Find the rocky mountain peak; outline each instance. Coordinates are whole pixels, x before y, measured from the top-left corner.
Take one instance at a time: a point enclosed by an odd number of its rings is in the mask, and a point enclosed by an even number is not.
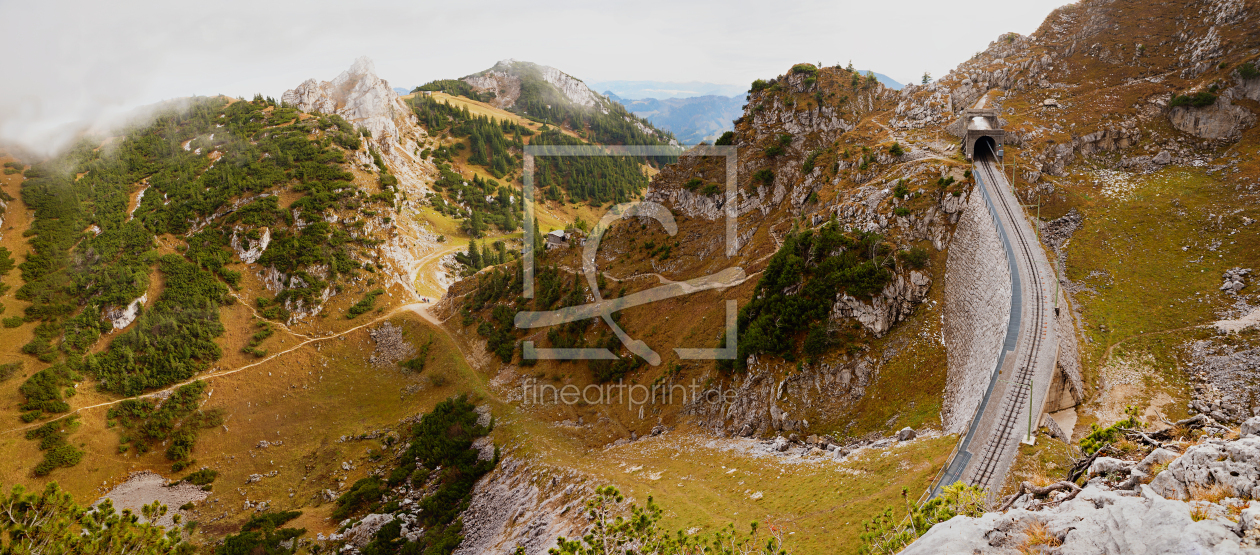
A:
[[[376,75],[374,64],[366,55],[355,60],[354,64],[331,81],[318,82],[314,79],[309,79],[294,89],[285,92],[280,99],[306,112],[315,112],[339,115],[359,128],[369,131],[384,150],[399,140],[399,120],[404,120],[410,111],[397,93],[390,86],[388,82]]]
[[[609,101],[606,98],[588,87],[584,82],[553,67],[512,59],[499,60],[491,69],[464,78],[478,93],[495,92],[495,98],[490,102],[498,108],[511,108],[519,96],[521,79],[540,79],[555,88],[571,103],[588,108],[598,107]]]

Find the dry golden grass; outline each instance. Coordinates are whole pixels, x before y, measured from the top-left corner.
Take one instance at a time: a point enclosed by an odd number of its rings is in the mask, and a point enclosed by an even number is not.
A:
[[[1045,548],[1050,548],[1060,546],[1061,542],[1058,537],[1051,533],[1043,522],[1039,521],[1033,521],[1024,529],[1025,539],[1018,547],[1020,554],[1036,554],[1045,552]]]
[[[1213,503],[1218,503],[1223,499],[1232,496],[1233,492],[1229,489],[1219,484],[1213,484],[1212,486],[1206,487],[1201,487],[1193,485],[1189,487],[1190,501],[1207,501]]]
[[[1197,522],[1209,518],[1209,514],[1204,507],[1199,505],[1196,505],[1191,508],[1190,515],[1193,521]]]

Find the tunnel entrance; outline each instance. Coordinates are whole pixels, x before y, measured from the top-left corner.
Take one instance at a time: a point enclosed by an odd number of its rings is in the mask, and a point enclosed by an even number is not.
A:
[[[982,154],[997,153],[1000,149],[1003,142],[1005,132],[1001,128],[1001,122],[998,111],[994,109],[968,109],[963,111],[962,118],[965,126],[964,153],[969,159],[974,159],[978,153]]]
[[[992,136],[980,136],[975,141],[973,148],[973,158],[979,157],[990,156],[996,157],[998,150],[998,145]]]

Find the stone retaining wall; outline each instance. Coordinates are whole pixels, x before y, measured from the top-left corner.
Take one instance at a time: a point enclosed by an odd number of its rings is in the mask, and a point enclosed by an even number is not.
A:
[[[949,366],[941,419],[946,433],[964,433],[985,393],[1002,345],[1011,309],[1011,279],[1009,266],[993,217],[977,188],[973,189],[949,247],[944,287],[943,331]]]

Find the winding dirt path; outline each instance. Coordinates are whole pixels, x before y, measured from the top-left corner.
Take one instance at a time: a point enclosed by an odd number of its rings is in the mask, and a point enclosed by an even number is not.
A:
[[[144,394],[81,407],[46,421],[0,431],[0,435],[28,430],[75,415],[87,410],[116,405],[128,399],[139,399],[155,397],[162,393],[169,392],[199,380],[209,380],[234,374],[262,365],[312,343],[331,340],[388,319],[405,310],[411,310],[441,328],[441,324],[424,310],[413,308],[427,306],[422,303],[400,306],[377,318],[343,331],[326,336],[315,338],[294,334],[307,339],[290,348],[273,354],[255,362],[232,369],[198,375],[193,378],[156,390]]]

